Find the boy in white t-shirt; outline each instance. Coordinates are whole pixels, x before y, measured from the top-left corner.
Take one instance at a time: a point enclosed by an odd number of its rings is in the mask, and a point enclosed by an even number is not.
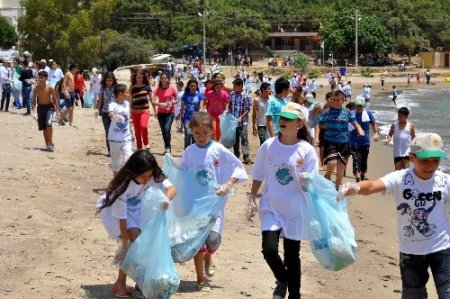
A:
[[[415,167],[393,172],[377,180],[362,181],[358,183],[347,183],[341,186],[338,194],[342,197],[359,193],[365,195],[385,191],[395,195],[397,210],[397,228],[399,237],[400,261],[400,267],[402,282],[402,298],[427,298],[426,284],[429,278],[428,268],[431,268],[439,298],[450,298],[450,229],[446,205],[450,204],[450,175],[438,170],[441,159],[447,159],[447,154],[442,150],[443,146],[441,137],[434,133],[419,133],[412,142],[409,156]]]
[[[108,140],[111,152],[111,169],[115,175],[118,171],[125,163],[132,154],[130,124],[130,111],[129,102],[125,100],[129,97],[126,85],[122,84],[119,84],[114,87],[115,102],[110,103],[109,108],[109,115],[111,119],[111,123],[108,134]]]

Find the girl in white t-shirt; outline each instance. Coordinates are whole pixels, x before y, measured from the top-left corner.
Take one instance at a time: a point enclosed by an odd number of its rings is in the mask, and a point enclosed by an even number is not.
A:
[[[277,281],[273,294],[273,298],[285,298],[287,290],[290,298],[300,298],[300,281],[301,277],[300,264],[300,243],[302,239],[307,239],[306,206],[307,196],[302,185],[301,173],[305,172],[309,173],[318,172],[318,160],[307,125],[307,114],[301,105],[291,102],[284,106],[279,115],[280,135],[267,140],[258,151],[252,173],[253,179],[248,204],[248,217],[250,221],[257,211],[256,197],[260,187],[264,181],[264,188],[261,198],[259,208],[262,236],[262,252]],[[279,241],[281,234],[284,238],[284,261],[280,256],[278,250]]]
[[[200,185],[204,185],[205,182],[209,181],[216,185],[216,194],[220,196],[224,196],[227,201],[227,196],[236,183],[241,183],[247,180],[247,174],[241,162],[228,150],[221,144],[211,139],[213,128],[212,120],[207,112],[198,112],[192,115],[189,126],[192,133],[195,143],[187,147],[180,161],[181,166],[189,171],[194,171]],[[198,252],[194,258],[194,261],[199,291],[209,291],[210,287],[204,277],[204,270],[209,277],[215,274],[215,268],[212,263],[211,255],[219,248],[221,241],[221,236],[224,225],[224,206],[205,243],[204,248]]]
[[[170,201],[176,195],[176,189],[166,178],[153,155],[147,149],[139,150],[132,154],[124,166],[118,172],[109,185],[104,195],[97,200],[97,205],[101,220],[110,237],[117,240],[119,247],[114,258],[114,263],[118,263],[125,257],[128,247],[128,241],[133,242],[139,235],[141,231],[140,214],[141,216],[141,200],[146,190],[151,186],[162,189]],[[132,294],[126,289],[126,274],[120,269],[117,279],[113,286],[113,293],[116,297],[123,298],[131,298]],[[170,202],[163,202],[162,208],[167,209]],[[139,296],[140,289],[136,284],[135,289]]]

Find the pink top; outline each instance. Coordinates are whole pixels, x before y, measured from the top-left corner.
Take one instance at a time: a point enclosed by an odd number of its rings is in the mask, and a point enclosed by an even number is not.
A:
[[[206,93],[206,108],[208,113],[212,116],[216,117],[220,115],[224,112],[227,102],[228,104],[229,98],[228,93],[222,90],[219,93],[213,90]]]
[[[167,108],[160,106],[158,106],[158,113],[172,113],[174,112],[174,108],[173,101],[177,99],[177,91],[174,87],[170,86],[166,89],[163,89],[159,87],[154,91],[154,94],[158,97],[159,101],[159,103],[168,103],[168,107]]]

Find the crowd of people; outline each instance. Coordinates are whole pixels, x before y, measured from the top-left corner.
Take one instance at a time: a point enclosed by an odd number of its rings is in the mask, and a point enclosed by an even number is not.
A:
[[[427,269],[431,266],[440,298],[450,298],[450,230],[444,204],[450,201],[450,177],[438,170],[440,160],[446,157],[440,136],[430,133],[416,134],[414,125],[408,121],[409,111],[405,106],[398,110],[398,119],[391,127],[386,142],[394,141],[393,155],[396,172],[377,180],[368,180],[368,158],[371,139],[379,141],[379,129],[374,115],[370,110],[370,86],[366,84],[360,96],[352,97],[351,82],[345,84],[334,76],[330,76],[330,90],[325,97],[325,104],[321,105],[317,99],[317,90],[324,87],[300,74],[288,78],[280,77],[274,81],[262,73],[251,75],[242,70],[233,79],[231,88],[225,87],[225,77],[217,64],[208,76],[198,66],[187,80],[181,80],[172,72],[150,72],[145,69],[130,68],[130,86],[119,83],[111,71],[101,75],[93,68],[90,91],[95,94],[93,106],[101,116],[104,129],[107,153],[111,158],[111,169],[114,175],[99,206],[100,211],[109,211],[109,225],[115,228],[114,238],[120,238],[120,249],[116,256],[116,262],[124,259],[129,243],[137,239],[142,229],[139,210],[143,194],[150,185],[158,186],[168,197],[161,207],[167,209],[177,189],[162,172],[153,155],[149,140],[149,118],[155,116],[160,127],[165,154],[172,154],[172,124],[176,121],[176,131],[184,133],[184,149],[179,166],[196,174],[200,183],[209,180],[217,185],[217,196],[228,196],[234,186],[247,180],[247,174],[243,164],[253,164],[251,172],[253,180],[249,191],[247,213],[250,222],[258,212],[261,224],[262,254],[277,280],[272,298],[300,298],[301,275],[300,241],[307,238],[305,216],[307,197],[301,173],[325,172],[325,177],[330,180],[335,173],[334,185],[342,197],[359,193],[365,195],[385,191],[396,195],[401,258],[400,266],[404,298],[426,295]],[[73,109],[83,89],[76,78],[80,73],[76,64],[70,64],[64,74],[53,61],[49,69],[42,65],[30,69],[28,61],[22,61],[22,66],[9,69],[6,61],[1,69],[2,95],[2,109],[7,111],[14,78],[9,72],[20,72],[18,79],[22,84],[22,101],[14,104],[27,107],[26,115],[33,114],[37,106],[37,120],[48,150],[53,152],[52,129],[54,111],[59,112],[63,101],[65,108],[56,121],[62,126],[69,117],[69,125],[73,126]],[[204,275],[213,276],[216,271],[211,257],[219,247],[224,226],[223,209],[215,227],[210,232],[202,250],[195,255],[194,263],[199,291],[209,291],[210,287]],[[236,119],[235,143],[230,151],[221,144],[221,116],[230,112]],[[126,288],[126,274],[120,271],[113,287],[114,296],[122,298],[130,298],[134,295]],[[347,163],[352,156],[355,181],[342,184]],[[254,163],[251,159],[249,125],[253,135],[258,137],[259,145]],[[279,255],[279,237],[283,236],[284,258]],[[411,195],[411,184],[416,188],[417,195]],[[139,294],[141,286],[136,285],[135,293]],[[409,169],[410,160],[415,164]],[[175,77],[175,85],[170,84]]]

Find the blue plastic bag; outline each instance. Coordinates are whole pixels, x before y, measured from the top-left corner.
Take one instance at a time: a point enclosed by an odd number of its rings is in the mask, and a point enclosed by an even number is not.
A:
[[[92,93],[88,91],[86,91],[84,95],[84,107],[87,108],[91,108],[93,104],[94,98],[94,97],[93,93]]]
[[[172,183],[177,187],[177,195],[173,198],[167,214],[169,223],[169,239],[173,261],[177,263],[185,262],[193,258],[204,245],[207,238],[212,228],[215,224],[225,203],[223,199],[215,194],[215,187],[211,182],[201,179],[194,174],[188,171],[183,169],[167,154],[164,158],[164,172]]]
[[[149,209],[154,217],[148,221],[138,238],[132,243],[120,267],[123,271],[137,283],[146,298],[170,298],[177,291],[180,281],[178,277],[176,267],[172,260],[169,243],[167,218],[166,211],[161,208],[162,201],[166,199],[165,195],[159,188],[150,187],[147,191],[142,202],[141,210]]]
[[[231,113],[227,112],[219,116],[220,120],[221,138],[220,142],[227,148],[230,148],[235,144],[236,140],[236,132],[237,124],[238,126],[237,120]]]
[[[22,90],[22,83],[19,79],[19,74],[16,73],[18,72],[14,72],[13,76],[12,89],[12,94],[15,99],[17,99],[21,96]]]
[[[310,246],[314,255],[324,268],[335,271],[341,270],[356,261],[356,250],[355,231],[349,219],[347,211],[347,199],[337,202],[337,192],[333,183],[317,173],[308,174],[307,185],[308,202],[307,209],[308,227]]]

